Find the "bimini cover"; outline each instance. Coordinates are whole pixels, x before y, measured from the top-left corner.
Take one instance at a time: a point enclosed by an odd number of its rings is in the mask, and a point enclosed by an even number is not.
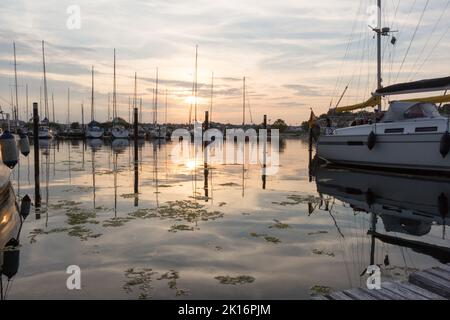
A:
[[[439,78],[422,80],[413,82],[396,84],[386,87],[380,89],[375,92],[375,96],[379,96],[396,95],[401,94],[422,92],[435,91],[442,91],[446,90],[450,88],[450,77],[442,77],[444,78]]]
[[[403,102],[397,102],[392,102],[389,109],[383,118],[382,122],[393,122],[397,121],[417,119],[422,118],[443,118],[438,111],[436,105],[432,103]]]

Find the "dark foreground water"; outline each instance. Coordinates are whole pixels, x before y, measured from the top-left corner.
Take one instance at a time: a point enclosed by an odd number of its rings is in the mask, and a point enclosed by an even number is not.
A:
[[[33,211],[24,223],[21,235],[20,262],[18,273],[10,280],[7,295],[7,299],[138,299],[307,299],[314,293],[366,285],[366,276],[361,276],[369,264],[381,265],[383,281],[405,279],[412,271],[449,262],[449,242],[445,236],[445,203],[445,197],[450,198],[449,184],[447,180],[324,168],[318,171],[317,178],[309,183],[307,142],[290,138],[282,143],[278,174],[267,177],[265,190],[259,165],[213,165],[205,170],[202,160],[191,159],[178,164],[171,159],[172,143],[157,145],[149,141],[140,143],[139,151],[142,161],[138,164],[139,194],[134,195],[133,145],[112,145],[105,142],[41,142],[41,182],[43,205],[39,217]],[[31,153],[13,173],[12,180],[17,196],[34,195],[33,157]],[[74,264],[81,268],[82,289],[69,291],[66,286],[66,268]],[[3,277],[4,289],[8,281]]]

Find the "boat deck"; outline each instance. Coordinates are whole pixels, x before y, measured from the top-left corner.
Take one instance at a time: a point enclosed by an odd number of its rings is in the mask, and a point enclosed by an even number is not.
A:
[[[382,290],[371,290],[363,288],[359,288],[336,292],[325,295],[315,296],[311,300],[446,300],[450,299],[450,264],[412,273],[409,277],[408,281],[400,282],[386,282],[381,284]]]

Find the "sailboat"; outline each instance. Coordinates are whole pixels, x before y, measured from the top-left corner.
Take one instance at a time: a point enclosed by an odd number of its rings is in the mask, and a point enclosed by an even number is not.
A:
[[[438,91],[444,91],[450,89],[450,77],[396,84],[382,88],[382,56],[381,39],[386,36],[390,36],[392,32],[389,28],[381,28],[381,0],[378,4],[379,26],[373,29],[376,34],[378,47],[377,72],[378,87],[369,100],[363,103],[344,107],[336,107],[333,111],[337,113],[354,111],[371,107],[377,107],[374,119],[367,124],[335,129],[328,123],[325,134],[318,137],[317,148],[317,153],[320,158],[332,163],[358,166],[387,168],[397,170],[412,170],[450,172],[450,119],[441,116],[436,104],[450,102],[450,95],[391,101],[388,111],[383,115],[381,111],[382,97]]]
[[[156,86],[155,90],[154,107],[154,122],[153,127],[152,134],[151,134],[154,139],[166,139],[167,133],[167,129],[165,125],[159,125],[158,122],[158,92],[159,94],[158,85],[158,68],[156,71]]]
[[[94,119],[95,115],[94,108],[94,66],[92,66],[92,77],[91,98],[91,122],[88,124],[86,132],[86,138],[91,139],[99,139],[103,136],[104,132],[99,123]]]
[[[51,139],[53,138],[53,134],[49,127],[48,110],[48,99],[47,84],[46,75],[45,54],[45,45],[43,40],[42,42],[42,50],[43,64],[44,86],[44,95],[45,113],[45,117],[41,122],[38,132],[38,138],[41,139]]]
[[[124,126],[123,121],[122,119],[118,118],[117,113],[117,103],[116,82],[116,52],[114,48],[114,71],[113,92],[113,117],[111,135],[114,139],[128,139],[130,135],[130,133],[128,129]]]

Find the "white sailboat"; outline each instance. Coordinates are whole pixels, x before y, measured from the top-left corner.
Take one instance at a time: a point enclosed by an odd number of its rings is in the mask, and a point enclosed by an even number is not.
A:
[[[52,139],[53,137],[53,133],[50,129],[49,125],[48,112],[48,95],[47,86],[46,75],[45,54],[44,41],[42,41],[42,48],[43,64],[44,86],[44,97],[45,113],[45,117],[41,122],[38,132],[38,138],[41,139]]]
[[[450,95],[412,99],[391,102],[388,110],[383,117],[378,117],[368,124],[352,126],[347,128],[333,129],[329,123],[325,134],[319,137],[317,144],[317,153],[320,158],[332,163],[359,166],[388,168],[397,170],[402,169],[411,170],[442,171],[450,172],[450,124],[449,119],[440,115],[436,104],[450,102]],[[369,100],[364,103],[350,106],[335,108],[336,113],[345,112],[372,107],[378,107],[376,115],[381,116],[381,98],[387,96],[438,91],[450,90],[450,77],[398,84],[383,88],[381,70],[381,37],[391,35],[389,28],[374,28],[378,39],[378,60],[377,71],[378,89]],[[381,22],[381,1],[378,1],[380,20]]]
[[[128,139],[130,135],[130,134],[129,130],[125,127],[117,115],[117,104],[116,83],[116,52],[114,48],[114,71],[113,92],[113,117],[111,134],[112,138],[117,139]]]
[[[91,139],[99,139],[103,137],[104,132],[100,125],[101,124],[96,121],[95,122],[94,101],[94,66],[92,66],[92,74],[91,105],[91,122],[88,124],[86,132],[86,138]]]
[[[158,72],[158,68],[156,71],[156,86],[155,90],[154,109],[154,122],[153,129],[151,133],[151,136],[155,139],[166,139],[167,133],[167,129],[165,125],[160,125],[158,122],[158,91],[159,93],[158,86],[158,77],[159,79]]]

